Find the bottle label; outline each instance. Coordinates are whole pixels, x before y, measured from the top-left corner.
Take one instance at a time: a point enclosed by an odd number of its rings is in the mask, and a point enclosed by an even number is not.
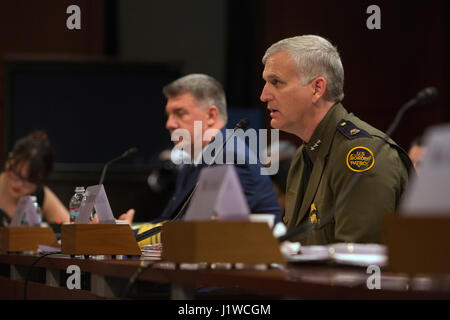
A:
[[[76,218],[79,214],[80,211],[79,208],[70,208],[70,221],[73,222],[74,222]]]

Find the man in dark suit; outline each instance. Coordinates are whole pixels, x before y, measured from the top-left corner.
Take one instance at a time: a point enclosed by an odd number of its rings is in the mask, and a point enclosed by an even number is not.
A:
[[[201,169],[209,165],[202,160],[202,155],[215,136],[222,135],[225,142],[225,131],[227,120],[227,114],[225,94],[220,83],[213,78],[203,74],[191,74],[178,79],[163,88],[163,92],[167,99],[166,110],[167,118],[166,127],[170,132],[176,146],[186,152],[190,161],[185,161],[178,175],[174,194],[159,218],[140,227],[136,232],[138,237],[145,232],[161,226],[165,221],[182,218],[188,206],[183,206],[196,185]],[[271,213],[275,215],[275,222],[280,221],[280,211],[270,178],[266,175],[261,175],[261,163],[251,164],[248,160],[248,148],[245,147],[245,164],[234,164],[251,213]],[[138,243],[142,245],[160,242],[160,234],[157,233]],[[210,139],[204,139],[203,132],[214,132],[215,129],[216,135],[212,135]],[[227,148],[218,158],[226,159]],[[186,133],[178,139],[176,133]]]

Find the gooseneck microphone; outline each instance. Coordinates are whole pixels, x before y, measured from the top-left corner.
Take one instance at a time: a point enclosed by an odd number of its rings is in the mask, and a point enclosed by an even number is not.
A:
[[[212,162],[208,164],[207,163],[208,167],[212,165],[223,151],[225,147],[229,140],[233,137],[236,130],[240,129],[244,130],[248,126],[250,121],[249,122],[248,118],[242,118],[236,125],[233,130],[233,133],[229,135],[230,136],[226,139],[221,148],[217,153],[214,158]],[[185,208],[189,203],[199,184],[198,181],[190,194],[183,204],[183,205],[180,209],[176,215],[172,220],[176,220],[181,214]]]
[[[399,110],[389,128],[385,133],[384,140],[387,140],[397,128],[406,111],[416,105],[430,103],[438,96],[438,90],[433,87],[427,87],[417,93],[416,97],[415,97],[404,104]],[[339,199],[334,207],[333,207],[322,216],[323,225],[330,221],[334,215],[334,212],[338,210],[344,203],[362,176],[361,174],[356,174],[350,182],[345,190],[339,195]],[[278,241],[281,242],[292,239],[293,237],[305,234],[311,230],[314,225],[306,221],[286,233],[285,235],[278,237]],[[377,155],[385,143],[380,143],[373,153],[373,159]]]
[[[397,113],[392,123],[388,129],[385,134],[389,138],[395,130],[399,124],[405,113],[408,110],[414,106],[420,104],[426,104],[432,102],[436,98],[438,94],[438,90],[434,87],[427,87],[418,92],[417,95],[402,106]]]
[[[236,125],[234,129],[234,133],[237,129],[243,129],[243,130],[247,128],[250,122],[248,118],[244,118],[240,120]]]
[[[109,165],[113,163],[129,156],[137,152],[138,152],[138,148],[134,147],[132,147],[123,153],[119,156],[111,160],[104,165],[101,176],[99,184],[101,184],[103,183],[106,172],[107,169]]]
[[[242,129],[243,130],[247,128],[250,122],[248,118],[243,118],[236,124],[233,130],[233,133],[229,135],[223,144],[221,148],[217,153],[214,158],[212,162],[207,164],[209,168],[216,160],[218,156],[222,153],[227,143],[238,129]],[[181,215],[186,207],[190,202],[199,184],[198,181],[189,195],[177,213],[170,221],[177,220]],[[162,227],[158,226],[158,227],[153,228],[144,232],[135,236],[138,243],[139,242],[158,233],[162,231]]]
[[[221,149],[217,153],[214,158],[212,162],[207,165],[210,166],[215,162],[218,157],[223,151],[226,145],[231,138],[238,129],[245,130],[248,126],[250,122],[248,118],[243,118],[237,123],[233,129],[233,130],[232,134],[229,135],[223,144]]]
[[[438,90],[434,87],[428,87],[423,89],[417,94],[416,99],[418,100],[417,103],[422,104],[429,103],[433,101],[437,98],[438,94]]]

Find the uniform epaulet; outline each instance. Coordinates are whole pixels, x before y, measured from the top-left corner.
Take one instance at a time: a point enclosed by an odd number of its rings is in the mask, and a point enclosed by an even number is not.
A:
[[[351,140],[364,137],[371,138],[372,136],[366,131],[358,127],[350,121],[343,119],[338,122],[337,126],[337,130],[347,138]]]

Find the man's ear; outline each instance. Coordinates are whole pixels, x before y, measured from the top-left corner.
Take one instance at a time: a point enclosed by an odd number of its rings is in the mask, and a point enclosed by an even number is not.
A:
[[[326,91],[327,86],[326,79],[323,77],[316,77],[311,83],[312,92],[313,92],[312,98],[312,102],[315,104],[322,98]]]
[[[207,108],[207,125],[210,127],[214,125],[218,119],[219,115],[218,108],[214,105],[212,105]]]

